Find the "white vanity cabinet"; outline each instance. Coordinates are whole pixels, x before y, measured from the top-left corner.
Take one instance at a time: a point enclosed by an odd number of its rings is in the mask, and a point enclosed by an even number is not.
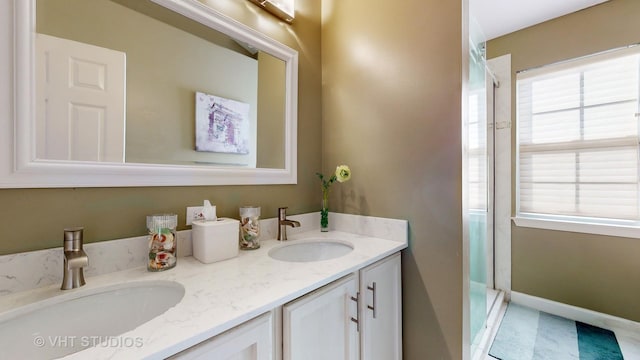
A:
[[[345,360],[387,360],[402,359],[401,334],[401,267],[400,254],[396,253],[357,272],[332,283],[283,306],[283,360],[322,360],[326,359]]]
[[[172,359],[267,360],[402,360],[402,307],[401,284],[401,256],[398,252],[387,257],[281,306],[212,338],[202,342],[171,357]]]
[[[221,360],[270,360],[274,358],[274,320],[273,310],[256,318],[248,321],[236,327],[170,357],[169,359],[189,360],[193,359],[208,360],[212,359]]]

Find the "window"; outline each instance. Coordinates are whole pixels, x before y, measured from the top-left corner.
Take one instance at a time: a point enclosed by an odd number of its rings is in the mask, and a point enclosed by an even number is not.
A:
[[[640,204],[638,142],[640,63],[640,51],[634,47],[592,56],[519,73],[517,79],[518,177],[518,216],[614,224],[640,225]]]

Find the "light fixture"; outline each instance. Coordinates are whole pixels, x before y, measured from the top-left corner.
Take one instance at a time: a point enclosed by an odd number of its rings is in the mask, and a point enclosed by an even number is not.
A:
[[[288,23],[292,22],[295,16],[295,11],[294,0],[248,0]]]

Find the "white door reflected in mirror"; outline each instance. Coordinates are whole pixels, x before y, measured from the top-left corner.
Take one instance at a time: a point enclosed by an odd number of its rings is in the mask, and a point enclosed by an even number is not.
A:
[[[42,34],[36,34],[36,88],[38,92],[36,108],[37,126],[36,133],[37,137],[36,152],[38,159],[120,162],[124,162],[125,127],[126,119],[125,109],[126,53]]]

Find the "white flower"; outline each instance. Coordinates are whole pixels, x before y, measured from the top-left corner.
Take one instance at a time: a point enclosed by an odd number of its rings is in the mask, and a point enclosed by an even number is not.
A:
[[[337,181],[341,183],[349,180],[351,176],[351,172],[350,168],[346,165],[338,165],[336,169],[335,174]]]

